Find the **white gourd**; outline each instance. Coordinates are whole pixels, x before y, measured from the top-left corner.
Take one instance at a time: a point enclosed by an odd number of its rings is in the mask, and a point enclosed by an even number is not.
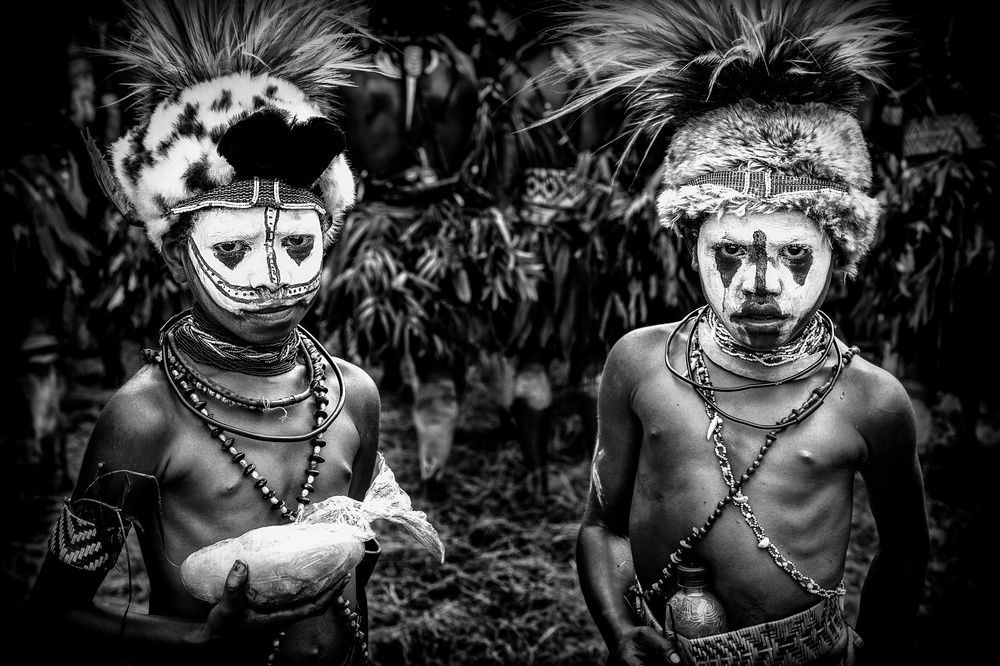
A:
[[[180,570],[183,584],[192,596],[210,603],[216,603],[221,599],[225,582],[234,562],[239,558],[248,566],[247,601],[257,607],[275,607],[314,596],[355,568],[364,555],[364,540],[358,529],[346,525],[290,524],[261,527],[237,537],[216,542],[193,553],[183,561]]]

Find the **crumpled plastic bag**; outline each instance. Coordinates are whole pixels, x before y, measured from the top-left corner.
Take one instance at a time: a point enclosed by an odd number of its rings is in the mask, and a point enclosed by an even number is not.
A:
[[[436,530],[429,522],[424,512],[413,509],[410,497],[398,484],[383,455],[379,452],[376,459],[374,478],[361,502],[346,496],[335,496],[303,507],[296,519],[295,524],[345,524],[353,526],[366,536],[366,541],[376,536],[371,524],[374,520],[383,519],[400,525],[442,564],[445,558],[445,550]]]

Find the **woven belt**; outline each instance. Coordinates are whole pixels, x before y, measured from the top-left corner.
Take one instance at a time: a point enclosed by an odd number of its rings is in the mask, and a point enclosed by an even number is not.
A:
[[[806,610],[786,618],[694,640],[676,636],[680,649],[691,663],[700,666],[790,666],[798,664],[808,664],[826,655],[840,643],[846,626],[838,598],[828,598]]]

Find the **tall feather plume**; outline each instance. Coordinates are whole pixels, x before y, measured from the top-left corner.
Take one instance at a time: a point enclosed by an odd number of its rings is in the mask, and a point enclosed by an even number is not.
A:
[[[899,33],[899,22],[884,14],[884,0],[852,0],[844,3],[830,0],[587,0],[565,4],[557,33],[560,39],[575,46],[573,66],[543,73],[543,78],[592,80],[557,115],[574,112],[612,94],[624,94],[633,133],[628,148],[646,131],[653,137],[672,123],[678,125],[713,109],[748,100],[765,104],[781,102],[796,104],[818,102],[852,113],[860,100],[860,79],[884,84],[889,44]]]
[[[114,41],[98,53],[108,56],[131,74],[134,101],[143,114],[148,114],[161,102],[180,90],[216,77],[234,73],[269,74],[292,83],[305,92],[325,115],[337,111],[338,88],[350,84],[350,71],[371,69],[359,56],[355,39],[360,35],[370,36],[360,27],[363,11],[359,3],[346,0],[124,0],[125,22],[133,28],[133,38]]]

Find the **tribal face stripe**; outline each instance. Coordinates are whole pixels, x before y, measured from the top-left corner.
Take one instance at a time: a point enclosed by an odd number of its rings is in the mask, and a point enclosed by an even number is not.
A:
[[[284,210],[272,207],[245,210],[223,209],[208,209],[196,219],[188,246],[191,263],[200,282],[217,305],[233,313],[264,307],[287,305],[313,296],[319,290],[322,262],[322,243],[319,216],[312,210]]]

